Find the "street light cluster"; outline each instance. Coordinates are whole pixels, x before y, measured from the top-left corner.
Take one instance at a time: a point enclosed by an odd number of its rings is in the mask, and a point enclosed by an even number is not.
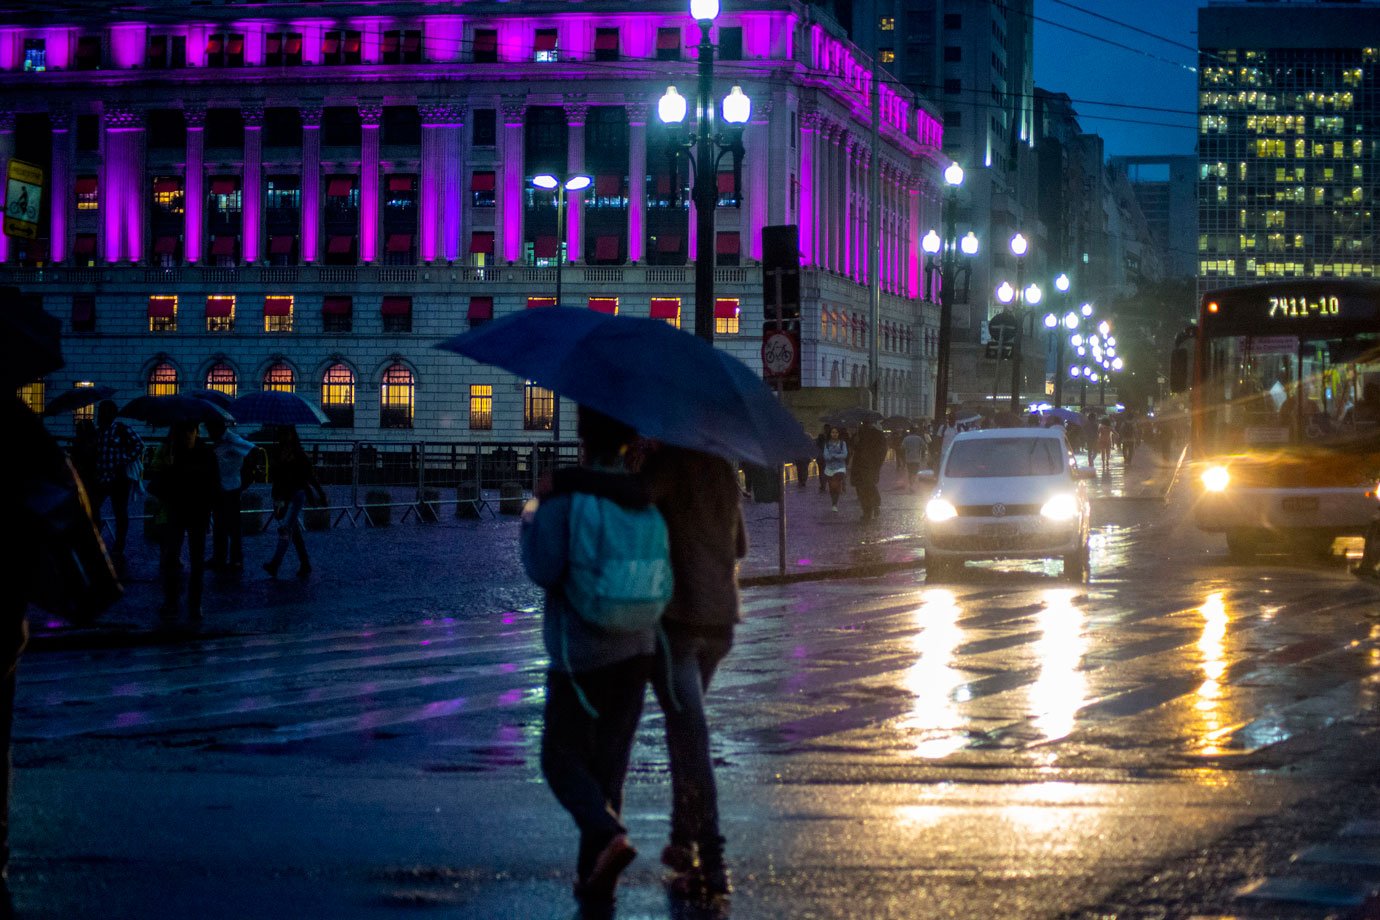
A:
[[[959,239],[957,233],[957,194],[964,178],[964,171],[958,163],[952,163],[945,170],[943,176],[947,186],[942,213],[942,240],[939,233],[932,229],[922,238],[922,247],[928,256],[926,263],[927,290],[932,289],[928,281],[938,271],[940,282],[940,317],[937,343],[934,418],[941,421],[947,412],[951,341],[952,312],[958,280],[962,276],[965,288],[972,272],[969,266],[959,264],[959,254],[970,258],[978,252],[979,242],[972,230]]]

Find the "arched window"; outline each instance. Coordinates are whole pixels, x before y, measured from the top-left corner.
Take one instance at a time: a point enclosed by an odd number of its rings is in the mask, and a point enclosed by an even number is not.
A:
[[[169,363],[163,362],[154,367],[148,377],[146,389],[149,396],[162,396],[176,394],[178,387],[178,374],[176,368]]]
[[[205,384],[206,389],[222,393],[231,399],[235,398],[237,394],[238,384],[237,374],[233,367],[223,362],[212,365],[207,374]]]
[[[415,382],[412,372],[402,364],[394,364],[384,371],[381,386],[381,405],[380,428],[401,428],[408,429],[412,427],[415,405]]]
[[[263,379],[262,388],[267,391],[295,392],[295,374],[291,367],[283,363],[278,363],[270,367],[266,372]]]
[[[339,363],[331,366],[326,370],[322,380],[322,408],[329,419],[331,427],[344,428],[354,427],[355,391],[355,375],[348,366]]]

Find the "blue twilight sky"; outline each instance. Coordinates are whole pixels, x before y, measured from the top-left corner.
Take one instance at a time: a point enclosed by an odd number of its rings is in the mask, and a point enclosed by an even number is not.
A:
[[[1204,0],[1067,0],[1035,0],[1034,67],[1036,84],[1042,88],[1066,93],[1073,99],[1083,130],[1104,137],[1107,156],[1194,152],[1196,97],[1196,52],[1149,37],[1106,20],[1111,19],[1197,49],[1196,11]],[[1143,54],[1080,35],[1061,25],[1139,49]],[[1173,110],[1166,111],[1094,105],[1098,101]],[[1094,12],[1108,19],[1097,18],[1073,7]]]

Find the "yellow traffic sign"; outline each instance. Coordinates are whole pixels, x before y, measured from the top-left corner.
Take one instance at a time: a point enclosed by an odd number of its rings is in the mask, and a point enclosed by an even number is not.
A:
[[[33,239],[37,237],[44,173],[40,167],[22,161],[10,159],[7,170],[3,230],[5,236]]]

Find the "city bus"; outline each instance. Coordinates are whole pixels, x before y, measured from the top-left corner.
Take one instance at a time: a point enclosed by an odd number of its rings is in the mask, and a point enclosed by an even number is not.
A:
[[[1380,477],[1380,282],[1296,279],[1213,291],[1202,297],[1196,334],[1191,341],[1191,458],[1202,489],[1195,506],[1195,524],[1204,531],[1224,534],[1231,554],[1239,558],[1265,552],[1329,554],[1337,537],[1363,534],[1376,514],[1377,481]]]

